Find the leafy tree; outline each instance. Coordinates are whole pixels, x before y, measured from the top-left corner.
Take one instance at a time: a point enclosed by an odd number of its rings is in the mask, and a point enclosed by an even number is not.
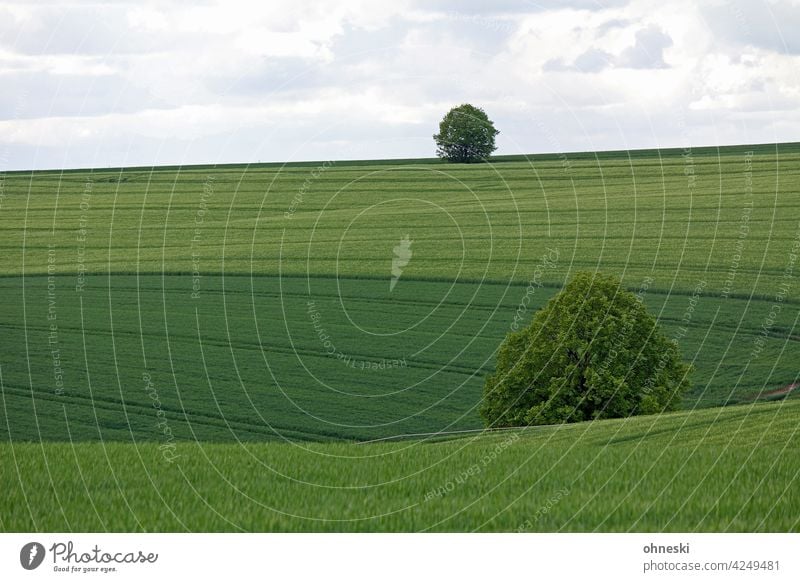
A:
[[[439,125],[439,132],[433,136],[437,146],[436,152],[438,156],[452,162],[468,163],[483,161],[488,158],[491,153],[496,150],[495,137],[499,132],[483,110],[468,104],[463,104],[450,110],[444,117]]]
[[[640,298],[623,288],[615,276],[579,272],[566,287],[535,314],[530,326],[509,334],[499,350],[496,371],[486,379],[481,414],[488,427],[548,424],[656,413],[677,408],[688,386],[691,366],[683,363],[676,340],[669,340],[660,329],[655,318],[648,313]]]

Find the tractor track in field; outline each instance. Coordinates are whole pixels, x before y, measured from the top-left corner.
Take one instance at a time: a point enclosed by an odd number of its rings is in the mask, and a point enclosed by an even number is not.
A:
[[[341,440],[341,435],[333,435],[322,432],[312,432],[290,427],[282,427],[270,425],[272,430],[266,430],[266,424],[225,416],[216,416],[162,405],[161,409],[173,415],[172,419],[181,422],[185,419],[189,423],[224,429],[239,428],[256,435],[267,437],[272,440],[281,440],[285,437],[290,439],[317,442],[322,439]],[[34,395],[40,399],[79,406],[85,409],[97,409],[119,413],[121,404],[126,410],[132,410],[136,416],[151,416],[155,427],[156,410],[150,405],[127,402],[113,399],[77,395],[59,396],[46,391],[14,386],[4,383],[2,390],[4,394],[21,397],[30,398]],[[159,440],[154,437],[153,442]]]

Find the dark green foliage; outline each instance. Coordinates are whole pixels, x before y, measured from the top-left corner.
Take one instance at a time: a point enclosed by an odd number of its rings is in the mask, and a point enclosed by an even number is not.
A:
[[[433,136],[437,146],[437,155],[451,162],[468,163],[483,161],[496,149],[495,138],[499,132],[483,110],[468,104],[464,104],[450,110],[444,117],[439,125],[439,132]]]
[[[683,394],[689,387],[688,375],[691,368],[682,362],[677,342],[666,338],[637,295],[623,289],[617,277],[584,272],[576,275],[566,287],[535,315],[530,326],[509,335],[499,351],[496,372],[487,378],[481,414],[489,427],[550,424],[655,413],[678,408]]]

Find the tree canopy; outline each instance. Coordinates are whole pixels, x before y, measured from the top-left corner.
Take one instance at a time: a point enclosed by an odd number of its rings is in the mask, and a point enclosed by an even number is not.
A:
[[[653,316],[648,313],[640,297],[622,288],[619,278],[607,275],[583,272],[578,274],[534,316],[529,326],[509,334],[499,350],[496,371],[485,381],[484,398],[480,412],[487,426],[492,427],[548,424],[656,413],[676,409],[689,385],[688,375],[692,367],[683,363],[677,341],[666,338]]]
[[[463,104],[451,109],[444,117],[439,125],[439,132],[433,136],[437,146],[436,152],[438,156],[452,162],[467,163],[477,162],[486,160],[495,149],[495,137],[500,133],[482,109],[468,104]]]

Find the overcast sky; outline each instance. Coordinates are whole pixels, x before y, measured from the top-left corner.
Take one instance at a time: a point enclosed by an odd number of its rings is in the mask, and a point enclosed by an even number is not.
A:
[[[435,155],[431,136],[447,109],[466,101],[484,108],[500,131],[497,154],[788,141],[800,141],[800,0],[686,0],[392,1],[266,0],[259,2],[0,2],[0,169],[413,157]]]

